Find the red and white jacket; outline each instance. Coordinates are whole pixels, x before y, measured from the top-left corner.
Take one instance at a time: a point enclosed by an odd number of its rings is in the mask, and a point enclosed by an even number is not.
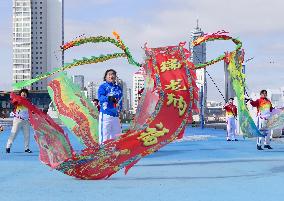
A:
[[[228,104],[224,106],[224,108],[226,111],[226,117],[237,117],[237,107],[233,104]]]
[[[252,100],[251,99],[250,103],[252,106],[257,108],[257,112],[258,116],[262,117],[266,117],[270,115],[270,114],[274,108],[273,108],[270,100],[266,98],[262,98],[262,97],[254,101]]]

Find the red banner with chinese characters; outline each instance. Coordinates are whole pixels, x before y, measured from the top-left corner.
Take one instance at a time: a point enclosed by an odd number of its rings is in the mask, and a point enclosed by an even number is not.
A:
[[[177,46],[148,49],[146,51],[147,58],[143,67],[148,77],[148,82],[153,83],[152,86],[146,86],[144,96],[140,101],[135,120],[139,120],[139,129],[130,131],[117,137],[117,139],[107,141],[99,148],[88,148],[82,151],[81,155],[66,161],[56,168],[56,169],[74,177],[85,179],[100,179],[107,178],[122,168],[126,168],[126,172],[137,162],[143,157],[152,153],[176,139],[182,137],[186,125],[192,118],[192,111],[196,110],[197,92],[198,91],[195,82],[196,78],[195,71],[193,70],[193,64],[188,61],[190,52],[183,47],[184,43]],[[155,101],[151,102],[151,97],[156,97]],[[139,118],[141,114],[144,119]]]

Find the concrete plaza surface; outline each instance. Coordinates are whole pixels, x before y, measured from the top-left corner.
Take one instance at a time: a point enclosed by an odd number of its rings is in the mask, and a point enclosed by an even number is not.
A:
[[[242,200],[257,201],[284,201],[284,143],[279,139],[272,142],[273,150],[257,151],[255,140],[243,140],[240,136],[238,142],[225,142],[225,131],[214,129],[187,128],[184,139],[170,144],[157,152],[143,159],[131,169],[127,175],[120,171],[107,180],[93,181],[78,180],[56,171],[52,171],[38,160],[38,149],[32,137],[31,144],[32,154],[23,153],[23,137],[20,132],[9,154],[5,154],[5,146],[10,130],[9,126],[0,136],[0,201],[96,201],[149,201],[156,200],[165,201],[182,200],[195,201],[238,201]],[[77,150],[82,149],[75,138],[70,135],[72,146]]]

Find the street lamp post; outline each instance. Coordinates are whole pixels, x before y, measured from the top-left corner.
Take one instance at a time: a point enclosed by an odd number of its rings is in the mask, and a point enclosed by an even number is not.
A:
[[[201,85],[200,94],[200,125],[201,129],[204,129],[204,112],[203,97],[204,99],[203,94],[203,85]]]

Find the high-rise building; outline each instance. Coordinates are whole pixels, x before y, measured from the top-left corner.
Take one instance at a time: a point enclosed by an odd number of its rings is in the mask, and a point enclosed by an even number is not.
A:
[[[82,75],[74,75],[73,77],[72,75],[72,80],[74,84],[75,84],[82,90],[84,90],[84,85],[85,87],[84,82],[84,76]]]
[[[133,79],[133,91],[132,89],[133,94],[133,98],[132,102],[133,101],[132,105],[134,113],[135,113],[138,105],[139,96],[138,91],[142,89],[143,87],[144,89],[144,78],[142,69],[139,70],[139,71],[134,74]]]
[[[198,19],[197,21],[197,25],[191,33],[190,42],[190,46],[189,47],[191,51],[191,55],[190,59],[192,63],[196,65],[197,64],[205,63],[206,61],[206,43],[201,43],[203,44],[193,47],[191,44],[191,42],[195,40],[197,38],[204,35],[204,33],[201,29],[198,24]],[[203,89],[203,98],[204,102],[203,104],[206,108],[207,92],[207,88],[206,73],[206,69],[204,68],[205,69],[200,69],[196,70],[196,74],[197,78],[196,82],[199,89],[200,91],[202,86]]]
[[[98,86],[99,88],[98,84],[97,84],[93,82],[88,82],[87,87],[87,98],[91,100],[96,99],[94,98],[98,98],[98,96],[97,91],[98,93]]]
[[[63,52],[59,49],[64,40],[63,36],[63,0],[13,0],[13,82],[18,82],[31,79],[43,73],[50,71],[54,68],[59,67],[63,65]],[[43,90],[47,90],[47,84],[48,80],[45,79],[33,84],[29,89],[37,91]]]

